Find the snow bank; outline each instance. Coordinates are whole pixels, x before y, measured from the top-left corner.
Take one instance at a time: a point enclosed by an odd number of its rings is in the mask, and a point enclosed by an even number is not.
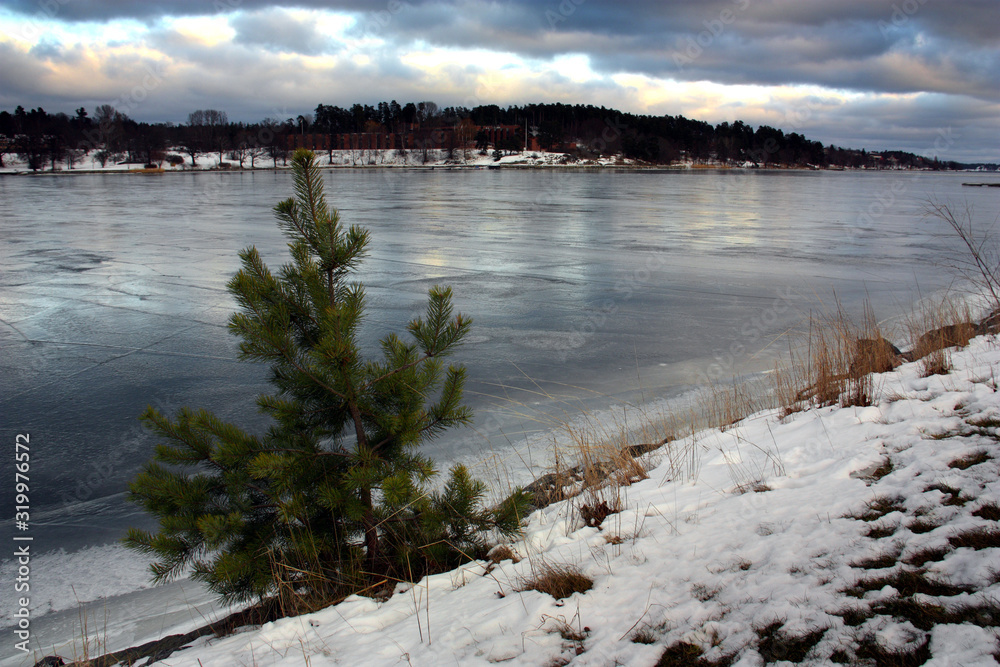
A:
[[[608,517],[600,528],[584,528],[577,509],[586,496],[538,510],[528,518],[524,539],[513,546],[524,558],[518,564],[506,560],[488,574],[480,562],[424,579],[382,603],[358,596],[314,614],[285,619],[227,637],[206,639],[162,662],[174,666],[287,665],[486,665],[493,664],[654,665],[667,647],[689,642],[709,660],[732,655],[740,665],[796,657],[808,664],[828,664],[833,659],[857,662],[873,652],[926,652],[931,664],[993,664],[997,646],[996,620],[987,612],[930,623],[891,609],[899,599],[936,606],[949,613],[978,605],[990,611],[1000,596],[999,551],[992,545],[967,546],[969,532],[998,530],[989,508],[1000,504],[1000,392],[1000,340],[993,336],[976,338],[966,350],[952,352],[953,372],[922,379],[918,362],[876,377],[880,400],[874,407],[810,409],[779,421],[775,411],[755,415],[724,431],[710,430],[671,444],[675,451],[694,451],[700,462],[694,479],[670,467],[664,450],[650,455],[661,461],[641,483],[605,492],[605,499],[619,498],[625,509]],[[595,581],[592,589],[560,601],[536,591],[517,591],[542,563],[576,566]],[[943,593],[902,591],[900,573],[923,574],[928,581],[952,587]]]

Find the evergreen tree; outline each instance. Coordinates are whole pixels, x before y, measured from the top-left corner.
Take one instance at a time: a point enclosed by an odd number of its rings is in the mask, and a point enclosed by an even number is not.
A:
[[[452,565],[463,556],[481,556],[486,531],[515,534],[527,500],[520,491],[493,508],[483,508],[484,487],[458,465],[441,493],[427,493],[426,486],[435,473],[432,462],[418,451],[419,445],[450,427],[468,423],[472,413],[460,404],[466,369],[442,363],[469,332],[470,318],[453,313],[450,288],[431,288],[425,316],[409,323],[410,343],[393,333],[381,340],[381,359],[364,360],[358,344],[366,297],[362,285],[348,280],[365,254],[370,234],[357,226],[345,228],[325,200],[316,157],[302,149],[293,156],[295,197],[274,207],[279,226],[288,237],[291,262],[272,274],[253,246],[241,252],[242,268],[228,285],[239,306],[228,327],[240,340],[240,359],[270,364],[273,393],[258,396],[257,405],[274,422],[263,435],[251,435],[203,410],[183,409],[171,419],[149,406],[140,419],[166,442],[157,446],[155,456],[130,486],[130,497],[160,519],[158,533],[131,529],[124,543],[157,558],[152,567],[155,580],[166,580],[188,568],[226,601],[247,601],[283,590],[330,600],[364,586],[374,575],[406,576]]]

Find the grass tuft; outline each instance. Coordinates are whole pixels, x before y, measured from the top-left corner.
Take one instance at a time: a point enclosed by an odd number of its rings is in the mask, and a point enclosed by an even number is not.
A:
[[[898,560],[898,553],[892,552],[884,552],[877,556],[856,561],[851,563],[851,567],[866,569],[885,569],[890,568],[897,564]]]
[[[845,625],[852,627],[860,626],[875,615],[868,607],[850,607],[834,612],[834,615],[840,616]]]
[[[800,636],[792,637],[780,632],[783,622],[777,621],[755,631],[760,639],[757,650],[766,663],[781,661],[801,662],[822,638],[828,628],[821,628]]]
[[[894,465],[891,459],[887,457],[880,463],[861,470],[855,471],[851,473],[851,477],[862,480],[869,486],[874,483],[880,480],[889,474],[894,470]]]
[[[964,470],[991,460],[991,458],[988,453],[984,451],[971,453],[952,461],[948,464],[948,468],[955,469]]]
[[[524,579],[520,583],[519,592],[533,590],[550,595],[557,599],[564,599],[576,593],[584,593],[593,587],[593,579],[586,575],[576,565],[557,565],[544,562],[533,575]]]
[[[510,560],[515,564],[520,562],[521,558],[509,545],[503,544],[499,544],[494,547],[488,552],[487,557],[492,564],[498,564],[505,560]]]
[[[877,591],[889,586],[895,589],[901,597],[907,597],[917,594],[922,594],[932,596],[953,596],[965,593],[972,593],[976,589],[965,586],[958,586],[927,578],[923,571],[900,570],[886,575],[862,578],[852,587],[842,592],[855,597],[862,598],[868,591]]]
[[[990,416],[981,416],[966,420],[966,423],[975,428],[984,430],[991,429],[1000,429],[1000,417]],[[983,434],[992,435],[996,434],[988,431]]]
[[[925,518],[919,518],[906,525],[907,529],[916,534],[923,534],[928,533],[942,526],[942,522],[932,520]]]
[[[905,564],[915,567],[921,567],[929,562],[940,562],[947,554],[951,552],[951,547],[929,547],[920,550],[909,556],[904,559]]]
[[[909,651],[894,651],[882,646],[874,636],[867,636],[860,642],[856,652],[856,657],[862,661],[871,661],[877,667],[918,667],[926,663],[931,657],[929,642],[925,639],[920,645]]]
[[[830,657],[830,662],[837,664],[852,664],[853,660],[849,653],[843,649],[838,649],[832,653]]]
[[[600,528],[603,522],[608,516],[619,512],[621,508],[609,506],[605,500],[600,501],[587,504],[582,504],[579,508],[579,512],[585,523],[589,527]]]
[[[822,406],[839,405],[843,407],[874,405],[881,393],[875,375],[892,370],[902,362],[901,352],[884,337],[870,302],[865,301],[860,322],[850,317],[836,300],[834,312],[822,314],[816,319],[810,318],[808,334],[802,344],[790,348],[788,368],[778,369],[773,375],[775,383],[774,392],[782,419],[813,405]]]
[[[637,629],[631,636],[631,641],[638,644],[651,645],[656,643],[658,639],[652,628],[648,626],[646,626]]]
[[[701,583],[692,584],[691,590],[692,596],[702,602],[707,602],[712,599],[721,592],[721,588],[713,588]]]
[[[703,650],[697,645],[686,642],[679,642],[668,647],[661,656],[659,661],[656,663],[656,667],[692,667],[705,665],[707,663],[702,659]]]
[[[968,501],[968,499],[961,497],[961,490],[944,484],[934,484],[925,488],[924,492],[938,491],[947,496],[941,503],[946,506],[964,506]]]
[[[937,375],[948,375],[952,369],[950,357],[945,349],[939,349],[931,352],[921,359],[921,377],[929,377]]]
[[[986,527],[977,527],[959,533],[948,538],[949,543],[956,548],[970,548],[977,550],[1000,547],[1000,528]]]
[[[893,512],[903,512],[906,510],[905,505],[905,499],[901,496],[880,496],[867,503],[864,511],[857,515],[852,515],[849,517],[868,522],[873,522]]]
[[[992,521],[1000,521],[1000,505],[989,501],[971,513],[973,514],[971,515],[984,519]]]
[[[668,647],[657,662],[655,667],[730,667],[735,661],[735,655],[725,656],[715,660],[709,660],[703,657],[704,651],[697,645],[687,642],[679,642]]]
[[[899,524],[891,523],[893,524],[875,524],[868,527],[865,531],[865,536],[872,539],[879,539],[889,537],[893,535],[899,527]]]
[[[927,631],[936,625],[951,622],[951,616],[942,606],[919,600],[913,597],[891,599],[875,604],[872,609],[873,613],[877,615],[891,616],[895,619],[908,621],[916,628]]]
[[[891,459],[886,458],[883,464],[881,465],[872,472],[869,478],[873,481],[878,481],[880,480],[889,474],[894,470],[894,465]]]

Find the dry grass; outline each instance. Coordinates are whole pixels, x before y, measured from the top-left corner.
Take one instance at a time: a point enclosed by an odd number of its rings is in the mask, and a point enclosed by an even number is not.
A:
[[[952,368],[950,356],[945,349],[938,349],[929,353],[921,359],[922,368],[921,377],[930,377],[936,375],[946,375],[950,372]]]
[[[877,400],[878,390],[874,374],[890,371],[900,363],[899,352],[886,338],[870,304],[866,299],[859,322],[852,319],[837,300],[833,312],[811,317],[804,342],[789,350],[789,366],[774,373],[774,393],[784,417],[812,405],[821,406],[838,405],[842,407],[872,405]]]
[[[506,560],[510,560],[515,564],[521,561],[520,557],[509,545],[501,544],[492,548],[487,555],[487,558],[494,564],[498,564]]]
[[[717,428],[724,431],[737,424],[747,417],[762,410],[772,407],[774,402],[767,382],[738,378],[734,378],[728,383],[711,382],[707,388],[703,426],[707,428]]]
[[[925,518],[919,518],[905,525],[913,534],[924,534],[932,531],[942,526],[943,522],[937,520],[933,520]]]
[[[965,347],[976,334],[976,327],[970,305],[949,292],[937,299],[924,299],[904,321],[911,345],[911,349],[907,356],[910,361],[921,360],[922,376],[943,375],[951,371],[950,347]]]
[[[963,347],[978,333],[970,304],[958,294],[946,293],[943,297],[923,300],[901,324],[911,345],[911,351],[902,353],[889,341],[869,302],[865,300],[859,320],[853,319],[836,300],[833,311],[812,316],[799,344],[789,343],[788,363],[773,372],[773,396],[783,418],[811,406],[869,406],[878,401],[880,391],[875,375],[890,371],[905,361],[923,360],[923,376],[948,373],[951,369],[949,348]],[[736,392],[730,402],[738,408],[722,414],[731,418],[740,416],[739,406],[746,401]]]
[[[624,506],[623,489],[634,483],[648,478],[649,470],[666,462],[667,478],[679,480],[696,479],[700,466],[700,453],[688,435],[705,427],[703,421],[692,414],[681,417],[666,412],[646,409],[642,406],[622,406],[620,414],[599,416],[562,401],[563,417],[539,416],[541,422],[553,430],[552,464],[548,471],[527,486],[526,490],[534,495],[534,504],[538,507],[584,495],[581,506],[596,509],[604,502],[613,514]],[[538,396],[558,404],[561,399],[539,389]],[[532,406],[521,406],[529,412]]]
[[[964,470],[991,460],[991,458],[987,452],[983,451],[978,451],[966,455],[952,461],[948,464],[948,468]]]
[[[643,626],[643,627],[636,629],[631,636],[631,641],[635,643],[647,645],[655,644],[658,640],[658,636],[650,626]]]
[[[558,425],[560,444],[554,448],[554,468],[531,485],[538,506],[586,494],[579,507],[587,525],[601,525],[601,502],[615,511],[624,505],[622,488],[647,477],[649,468],[666,460],[668,467],[664,480],[695,480],[700,468],[700,453],[691,435],[706,428],[717,428],[725,432],[753,413],[779,406],[782,418],[812,405],[869,406],[880,400],[876,374],[894,369],[904,357],[887,339],[870,304],[866,300],[859,320],[853,320],[836,300],[833,312],[811,317],[801,345],[789,342],[788,363],[769,374],[765,383],[736,378],[727,383],[712,382],[689,415],[648,414],[640,407],[623,408],[621,419],[599,419],[586,412],[566,411],[567,417]],[[905,323],[917,348],[923,350],[943,342],[966,343],[973,330],[961,324],[968,319],[968,309],[953,300],[926,301]],[[767,490],[764,476],[738,470],[733,479],[738,492]],[[946,371],[947,357],[932,365],[934,353],[929,353],[927,370]],[[868,481],[873,482],[891,471],[891,463],[875,472]],[[546,391],[539,389],[541,398],[554,399]]]
[[[975,589],[964,586],[957,586],[930,578],[923,571],[899,570],[884,575],[861,578],[854,586],[844,591],[849,596],[861,598],[869,591],[878,591],[888,586],[894,587],[901,597],[908,597],[918,594],[930,596],[954,596],[963,593],[973,593]]]
[[[905,499],[901,496],[895,495],[893,496],[879,496],[866,503],[865,509],[861,513],[849,515],[849,517],[868,522],[875,521],[893,512],[905,512]]]
[[[961,490],[941,483],[937,483],[928,486],[924,490],[925,492],[938,491],[946,497],[940,501],[942,505],[949,506],[964,506],[970,500],[961,495]]]
[[[987,502],[974,511],[972,512],[973,516],[993,521],[1000,521],[1000,505],[993,502]]]
[[[919,645],[910,650],[891,650],[882,645],[876,636],[866,636],[859,644],[855,657],[862,661],[858,664],[871,664],[877,667],[917,667],[924,664],[930,659],[931,655],[929,644],[929,640],[925,640]]]
[[[275,607],[274,613],[280,618],[312,613],[338,603],[352,593],[365,595],[380,594],[380,589],[390,584],[387,580],[382,580],[373,585],[364,576],[358,563],[351,572],[346,567],[339,572],[340,581],[334,581],[327,576],[328,568],[323,567],[320,556],[314,553],[308,567],[300,568],[282,562],[274,552],[268,554],[272,573],[272,579],[276,584],[276,591],[273,599]]]
[[[899,524],[893,523],[884,523],[882,524],[876,523],[865,529],[864,533],[866,537],[873,539],[880,539],[893,536],[899,527]]]
[[[600,528],[605,519],[610,515],[621,511],[620,505],[610,505],[604,499],[591,504],[581,504],[578,509],[581,517],[584,521],[585,525],[589,527]]]
[[[794,352],[790,350],[789,355],[789,361],[784,365],[777,364],[772,374],[774,385],[774,395],[776,404],[779,409],[779,419],[783,420],[795,413],[805,410],[808,406],[811,398],[806,388],[810,386],[809,376],[806,372],[807,365],[800,363]]]
[[[952,547],[927,547],[916,552],[904,559],[905,564],[915,567],[921,567],[929,562],[940,562],[952,551]]]
[[[703,648],[688,642],[678,642],[666,648],[655,667],[728,667],[735,662],[736,655],[723,656],[715,660],[705,659]]]
[[[797,345],[790,338],[787,362],[763,379],[710,383],[688,414],[652,413],[640,406],[623,406],[620,417],[600,417],[567,402],[536,383],[530,403],[511,402],[529,420],[537,400],[564,405],[563,416],[540,415],[541,425],[558,433],[553,439],[553,466],[527,488],[535,494],[536,507],[586,494],[580,508],[599,508],[602,502],[615,510],[624,506],[622,489],[647,477],[652,466],[668,463],[664,478],[676,481],[697,479],[701,454],[693,435],[711,427],[726,431],[753,413],[778,406],[782,418],[811,406],[870,406],[879,400],[881,391],[876,375],[896,368],[905,358],[888,340],[869,302],[865,302],[858,321],[851,318],[836,299],[832,312],[809,317],[809,326]],[[946,372],[950,365],[941,343],[967,343],[974,331],[961,323],[969,321],[969,309],[956,300],[925,301],[905,323],[915,347],[921,350],[939,347],[926,358],[926,372]],[[763,477],[741,473],[735,481],[738,492],[767,490]],[[892,469],[888,468],[871,476],[872,483]],[[583,518],[588,525],[599,525],[601,518]]]
[[[871,570],[891,568],[897,564],[899,555],[898,550],[892,550],[883,552],[878,555],[850,563],[851,567]]]
[[[789,636],[780,631],[783,625],[783,621],[776,621],[763,628],[754,629],[759,638],[757,650],[767,664],[779,661],[787,661],[795,663],[802,662],[813,648],[818,644],[828,628],[818,628],[802,636]]]
[[[521,592],[532,590],[547,594],[557,599],[564,599],[576,593],[584,593],[592,588],[594,580],[582,572],[578,566],[569,564],[554,564],[546,562],[542,562],[537,565],[532,562],[532,574],[521,581],[517,590]]]
[[[948,538],[948,542],[955,548],[960,548],[964,547],[979,550],[1000,547],[1000,528],[986,527],[978,527],[963,531]]]

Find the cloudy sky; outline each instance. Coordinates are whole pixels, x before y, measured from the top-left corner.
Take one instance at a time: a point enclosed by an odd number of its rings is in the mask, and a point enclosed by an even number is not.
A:
[[[511,0],[363,0],[275,2],[259,0],[0,0],[0,109],[41,106],[51,112],[110,103],[138,120],[183,122],[191,110],[206,108],[224,109],[232,120],[293,117],[313,110],[318,105],[433,100],[440,106],[556,102],[602,105],[638,113],[683,115],[713,122],[741,119],[755,125],[768,124],[837,145],[874,149],[897,148],[943,159],[1000,162],[1000,0]]]

